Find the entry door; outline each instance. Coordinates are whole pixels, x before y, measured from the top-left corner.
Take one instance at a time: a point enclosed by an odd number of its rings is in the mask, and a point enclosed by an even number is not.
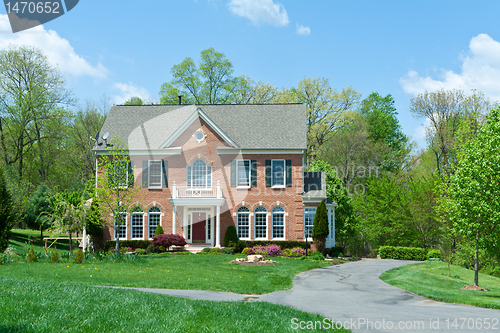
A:
[[[192,215],[193,227],[192,242],[195,243],[205,243],[206,241],[206,213],[204,212],[193,212]]]

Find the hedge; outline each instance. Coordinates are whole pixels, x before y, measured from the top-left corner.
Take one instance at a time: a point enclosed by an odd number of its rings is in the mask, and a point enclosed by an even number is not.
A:
[[[263,241],[240,241],[241,244],[242,242],[242,248],[251,248],[258,245],[264,246],[268,245],[273,244],[280,246],[281,249],[285,249],[289,248],[290,249],[298,247],[304,248],[305,250],[305,241],[280,241],[267,240]],[[310,242],[308,242],[308,248],[310,248]]]
[[[133,249],[147,249],[149,245],[151,245],[150,241],[148,240],[120,240],[119,244],[121,249],[123,247],[128,247]],[[115,240],[107,240],[105,246],[105,251],[115,250],[116,242]]]
[[[429,259],[429,256],[436,257],[440,257],[440,253],[439,250],[431,249],[427,249],[412,247],[399,247],[387,246],[383,246],[379,248],[379,254],[382,259],[412,260],[419,261],[424,261]],[[439,254],[439,256],[436,255]]]

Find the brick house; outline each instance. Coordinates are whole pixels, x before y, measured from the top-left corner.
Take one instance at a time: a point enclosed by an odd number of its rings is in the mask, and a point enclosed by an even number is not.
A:
[[[108,132],[106,143],[101,137],[94,148],[97,160],[105,157],[107,143],[112,138],[118,138],[127,145],[130,161],[128,178],[133,180],[134,187],[141,187],[132,207],[126,207],[125,225],[114,227],[113,218],[109,216],[109,226],[105,232],[105,239],[150,239],[154,234],[157,224],[161,224],[165,233],[181,234],[186,240],[189,247],[221,246],[227,226],[234,225],[241,240],[305,240],[305,232],[310,235],[315,211],[321,200],[326,199],[325,173],[304,172],[305,156],[307,145],[306,106],[302,104],[279,104],[274,105],[175,105],[113,106],[110,111],[100,133]],[[334,211],[336,204],[330,201],[327,204],[330,228],[330,234],[327,238],[327,248],[335,245]]]

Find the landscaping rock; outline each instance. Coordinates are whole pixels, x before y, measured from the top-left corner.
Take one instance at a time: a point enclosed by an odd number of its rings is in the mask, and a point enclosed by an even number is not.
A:
[[[247,260],[248,258],[248,262],[257,262],[265,260],[263,259],[265,258],[261,255],[248,255]]]
[[[485,291],[489,291],[489,290],[476,285],[463,285],[465,286],[460,289],[464,290],[468,290]]]
[[[244,258],[237,258],[236,257],[235,262],[243,262],[247,260]]]

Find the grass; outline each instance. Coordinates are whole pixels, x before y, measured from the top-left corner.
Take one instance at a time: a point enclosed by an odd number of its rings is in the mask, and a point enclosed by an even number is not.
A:
[[[62,283],[0,277],[0,314],[0,332],[159,332],[263,332],[293,332],[291,322],[292,318],[297,318],[301,321],[323,321],[322,316],[299,311],[288,307],[261,302],[230,302],[198,301],[130,290],[124,290],[84,286]],[[351,332],[345,329],[338,332]]]
[[[407,265],[384,272],[379,278],[391,285],[407,290],[411,292],[434,300],[451,303],[465,304],[482,307],[500,309],[500,279],[489,275],[479,274],[479,285],[484,288],[491,291],[483,291],[461,290],[464,285],[469,285],[473,284],[474,278],[474,271],[457,266],[451,266],[451,276],[448,276],[448,265],[442,262],[428,262],[424,263]]]
[[[290,289],[293,285],[293,279],[299,272],[331,265],[326,262],[307,261],[289,258],[275,258],[276,264],[272,266],[265,265],[259,266],[246,266],[228,263],[236,256],[223,254],[217,255],[169,255],[146,257],[139,261],[115,262],[109,260],[101,261],[94,260],[78,264],[67,261],[57,263],[43,262],[30,263],[24,261],[0,266],[0,277],[28,279],[34,281],[46,281],[56,283],[67,283],[83,285],[183,289],[224,291],[245,294],[262,294],[280,290]]]
[[[40,240],[40,231],[35,230],[23,229],[13,229],[11,232],[11,238],[10,236],[8,247],[14,252],[19,255],[24,256],[26,255],[30,247],[29,242],[31,239],[31,244],[36,252],[44,252],[44,247],[45,243]],[[69,240],[59,240],[49,249],[49,253],[56,245],[58,251],[61,253],[69,252]],[[44,236],[48,236],[47,232],[44,232]],[[49,245],[53,242],[49,240],[48,244]],[[74,250],[77,249],[75,245]]]

